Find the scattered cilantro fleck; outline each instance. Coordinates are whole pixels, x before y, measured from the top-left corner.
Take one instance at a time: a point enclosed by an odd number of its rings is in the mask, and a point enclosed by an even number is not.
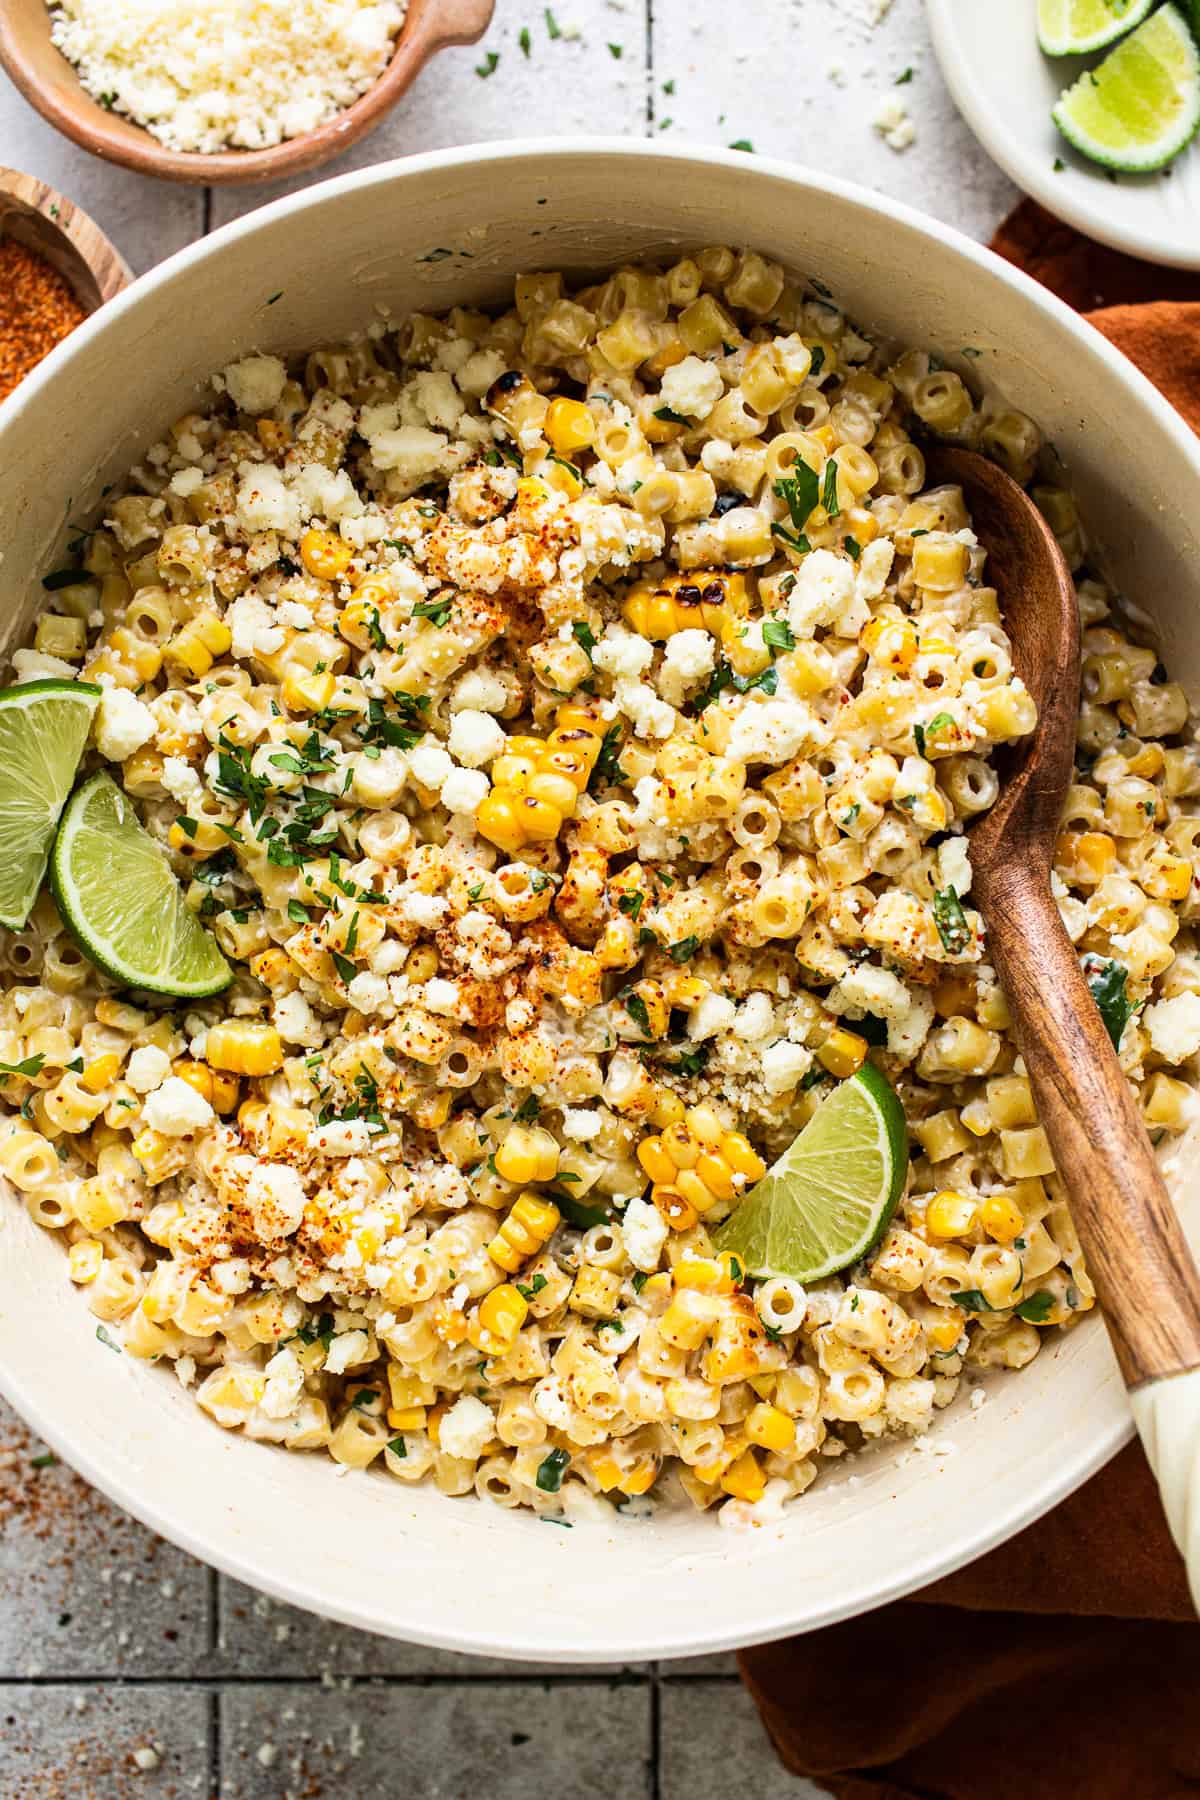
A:
[[[701,947],[702,941],[699,936],[692,934],[670,946],[668,952],[672,961],[679,965],[685,963],[693,957]]]
[[[654,410],[654,417],[665,422],[686,426],[690,423],[687,417],[668,406],[665,405]]]
[[[528,27],[522,27],[518,37],[519,46],[524,56],[528,59],[531,54],[531,34]]]
[[[670,79],[662,84],[662,89],[663,93],[669,96],[674,96],[676,85],[674,79]]]
[[[58,1460],[54,1453],[47,1451],[31,1459],[31,1467],[39,1469],[57,1466]]]
[[[630,991],[620,997],[627,1013],[646,1039],[651,1039],[652,1035],[646,1001],[642,996]]]
[[[584,650],[590,659],[597,642],[595,635],[587,621],[583,620],[574,620],[571,627],[573,638]]]
[[[412,617],[427,619],[436,627],[441,628],[447,624],[453,612],[453,603],[448,597],[417,603],[413,608]]]
[[[358,972],[354,964],[350,959],[336,951],[331,950],[330,954],[338,974],[344,983],[348,983],[353,980]]]
[[[562,31],[551,9],[547,6],[544,10],[544,16],[547,32],[551,40],[558,40],[562,35]]]
[[[914,71],[913,67],[909,66],[896,78],[894,85],[906,85],[912,82],[914,75]]]
[[[1018,1316],[1027,1322],[1035,1324],[1046,1324],[1054,1307],[1054,1297],[1048,1290],[1041,1290],[1024,1299],[1015,1306],[1014,1310]]]
[[[755,149],[752,141],[745,139],[739,139],[730,143],[728,147],[733,150],[753,154]]]
[[[500,58],[498,53],[494,51],[487,51],[484,63],[475,67],[475,74],[482,79],[487,79],[493,74],[499,63]]]
[[[1090,958],[1083,964],[1088,985],[1114,1047],[1118,1048],[1130,1019],[1138,1009],[1138,1004],[1130,1000],[1128,993],[1128,970],[1124,965],[1114,960]]]
[[[112,1336],[102,1323],[97,1326],[95,1335],[98,1341],[102,1343],[105,1347],[117,1353],[121,1353],[121,1346]]]
[[[515,1285],[519,1294],[528,1301],[534,1297],[548,1286],[547,1277],[538,1271],[533,1276],[529,1283],[516,1282]]]
[[[648,1274],[642,1271],[636,1271],[632,1278],[632,1284],[635,1294],[640,1294],[645,1286],[648,1279]]]
[[[538,1117],[540,1110],[540,1103],[536,1095],[530,1093],[514,1113],[514,1119],[520,1123],[529,1123]]]
[[[548,1453],[537,1470],[535,1481],[539,1490],[549,1493],[556,1493],[560,1491],[563,1476],[571,1460],[568,1452],[560,1448],[555,1448]]]
[[[765,643],[772,649],[789,651],[795,647],[795,637],[787,621],[780,619],[768,619],[762,625],[762,635]]]
[[[820,479],[815,471],[799,458],[793,465],[791,475],[777,479],[772,491],[787,504],[792,524],[798,533],[802,533],[809,517],[819,502],[820,494]]]
[[[847,537],[844,541],[844,547],[854,562],[858,562],[861,556],[861,546],[855,538],[851,537]]]
[[[980,1290],[976,1289],[954,1291],[950,1296],[951,1300],[967,1311],[975,1313],[991,1312],[995,1310],[990,1304]]]
[[[636,923],[645,902],[645,894],[639,891],[630,893],[624,893],[619,896],[617,904],[619,912],[629,917]]]
[[[970,946],[971,934],[958,894],[952,886],[942,890],[935,891],[932,904],[934,919],[941,941],[945,949],[952,954],[960,954]]]
[[[404,1459],[407,1455],[407,1449],[404,1436],[400,1435],[389,1441],[386,1447],[396,1458]]]
[[[1056,156],[1054,160],[1053,167],[1054,172],[1061,172],[1065,170],[1067,165],[1062,157]]]
[[[837,487],[838,465],[831,457],[825,466],[821,502],[831,519],[838,516],[840,510]]]
[[[622,59],[623,55],[623,45],[620,43],[609,42],[607,46],[611,56],[616,60]]]
[[[618,761],[623,739],[622,728],[620,722],[614,722],[605,732],[600,750],[588,781],[588,792],[594,794],[606,785],[621,785],[626,783],[627,778]]]

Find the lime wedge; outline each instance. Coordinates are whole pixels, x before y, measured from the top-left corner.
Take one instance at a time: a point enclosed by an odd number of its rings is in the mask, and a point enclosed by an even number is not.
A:
[[[1155,4],[1155,0],[1038,0],[1038,35],[1041,48],[1049,57],[1092,52],[1105,47],[1142,22]]]
[[[830,1093],[787,1151],[746,1195],[737,1209],[713,1234],[718,1249],[736,1254],[748,1273],[759,1277],[787,1276],[803,1283],[815,1282],[856,1262],[875,1244],[891,1219],[904,1184],[908,1160],[905,1115],[894,1090],[869,1063]]]
[[[162,849],[140,824],[130,800],[105,772],[92,776],[70,797],[55,841],[51,865],[52,888],[62,916],[85,953],[100,967],[126,985],[168,995],[199,998],[225,989],[233,975],[213,938],[186,904],[183,893]]]
[[[1185,147],[1200,125],[1200,51],[1187,22],[1174,4],[1166,4],[1112,51],[1096,69],[1084,73],[1061,97],[1052,114],[1061,134],[1084,156],[1113,170],[1148,173],[1165,165]]]
[[[44,876],[55,827],[71,787],[102,690],[87,683],[42,679],[0,691],[0,923],[17,930],[25,926]]]

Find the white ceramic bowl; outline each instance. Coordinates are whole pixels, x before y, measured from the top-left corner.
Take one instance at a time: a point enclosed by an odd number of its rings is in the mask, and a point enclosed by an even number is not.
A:
[[[968,366],[1042,421],[1071,469],[1090,517],[1102,526],[1116,576],[1158,616],[1174,666],[1200,676],[1191,572],[1200,566],[1200,449],[1143,378],[1046,292],[965,239],[905,209],[822,176],[740,155],[562,140],[436,154],[351,175],[276,204],[213,235],[140,280],[52,356],[0,413],[0,501],[11,628],[23,595],[31,614],[69,516],[84,517],[150,439],[188,407],[208,373],[251,349],[285,350],[335,340],[391,310],[501,300],[518,271],[541,267],[594,271],[629,257],[658,257],[712,242],[745,242],[825,280],[864,324],[954,359],[964,345],[984,352]],[[738,1537],[697,1513],[561,1531],[524,1515],[402,1487],[381,1473],[337,1479],[330,1461],[261,1446],[212,1425],[169,1375],[104,1348],[82,1298],[67,1284],[61,1247],[31,1224],[20,1204],[0,1194],[0,1388],[58,1452],[122,1506],[196,1554],[272,1594],[361,1627],[438,1646],[530,1659],[582,1662],[683,1655],[765,1640],[840,1619],[917,1588],[998,1543],[1049,1508],[1100,1466],[1130,1434],[1127,1407],[1099,1321],[1051,1343],[1027,1372],[993,1382],[981,1410],[958,1406],[938,1422],[934,1454],[889,1448],[827,1472],[780,1526]]]
[[[1152,262],[1200,270],[1200,142],[1193,143],[1163,172],[1142,176],[1122,175],[1113,182],[1103,169],[1071,149],[1056,128],[1050,114],[1063,89],[1100,61],[1102,53],[1088,57],[1047,58],[1037,40],[1037,0],[925,0],[937,59],[959,110],[989,153],[1017,184],[1050,211],[1094,239]]]

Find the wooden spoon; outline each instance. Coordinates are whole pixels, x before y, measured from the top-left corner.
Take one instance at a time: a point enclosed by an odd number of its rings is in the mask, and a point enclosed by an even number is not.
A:
[[[1022,489],[992,463],[969,451],[945,448],[930,456],[933,479],[962,487],[1000,599],[1016,669],[1037,703],[1040,720],[1033,735],[1012,748],[997,803],[970,832],[973,893],[985,921],[989,955],[1002,983],[1042,1123],[1071,1201],[1072,1213],[1149,1460],[1155,1469],[1172,1532],[1188,1564],[1193,1597],[1200,1610],[1200,1276],[1166,1189],[1137,1107],[1062,921],[1050,885],[1054,847],[1074,762],[1080,690],[1080,621],[1072,578],[1050,528]]]

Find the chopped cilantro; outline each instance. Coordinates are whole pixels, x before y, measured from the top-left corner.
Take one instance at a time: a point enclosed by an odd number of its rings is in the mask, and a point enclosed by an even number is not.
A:
[[[493,74],[499,63],[500,58],[498,53],[494,51],[487,51],[484,63],[475,67],[475,74],[482,79],[487,79]]]
[[[809,517],[818,504],[820,495],[820,480],[816,472],[803,461],[798,459],[793,465],[791,474],[776,480],[772,491],[787,504],[791,521],[796,531],[802,534]]]
[[[1124,965],[1114,960],[1088,958],[1083,965],[1088,985],[1114,1047],[1119,1049],[1122,1038],[1130,1019],[1138,1009],[1138,1004],[1130,1000],[1128,993],[1128,970]]]
[[[14,1064],[0,1063],[0,1077],[16,1076],[32,1079],[40,1073],[45,1061],[44,1055],[39,1053]]]
[[[836,517],[840,511],[837,488],[838,465],[831,457],[826,464],[822,490],[822,503],[830,518]]]
[[[620,997],[627,1013],[647,1040],[652,1037],[646,1000],[641,996],[631,991]]]
[[[594,794],[605,785],[620,785],[626,783],[627,779],[617,760],[624,740],[620,722],[614,722],[605,732],[601,747],[588,782],[588,792]]]
[[[614,60],[620,60],[623,56],[623,45],[620,43],[609,42],[607,46],[610,53]]]
[[[446,597],[416,604],[413,608],[412,617],[427,619],[437,628],[442,628],[448,623],[453,611],[452,601]]]
[[[969,1312],[978,1313],[995,1311],[980,1290],[975,1289],[952,1292],[950,1296],[951,1300]]]
[[[633,921],[637,921],[645,901],[645,895],[640,892],[624,893],[619,896],[617,904],[619,912],[630,917]]]
[[[795,637],[787,621],[780,619],[769,619],[763,622],[762,635],[765,643],[772,649],[789,651],[795,647]]]
[[[531,53],[531,34],[528,27],[522,27],[518,37],[519,46],[524,56],[528,59]]]
[[[574,620],[571,627],[573,638],[584,650],[590,659],[597,642],[596,638],[589,624],[584,620]]]
[[[932,904],[934,919],[941,941],[945,949],[952,954],[960,954],[970,946],[971,934],[958,894],[952,886],[942,890],[935,891]]]
[[[108,1331],[103,1324],[97,1326],[95,1336],[105,1347],[117,1353],[121,1353],[121,1347]]]
[[[754,153],[754,145],[749,139],[738,139],[728,144],[730,149],[746,153]]]
[[[690,423],[687,417],[668,406],[665,405],[654,410],[654,417],[665,422],[686,426]]]
[[[672,961],[678,964],[686,963],[693,957],[701,947],[702,941],[699,936],[692,934],[670,946],[668,952]]]
[[[514,1114],[514,1119],[520,1123],[529,1123],[538,1117],[540,1110],[540,1103],[535,1094],[529,1094]]]
[[[527,1301],[533,1298],[548,1286],[548,1281],[546,1276],[539,1272],[534,1274],[529,1284],[519,1282],[515,1283],[518,1293]]]
[[[1054,1297],[1048,1290],[1040,1290],[1032,1295],[1025,1298],[1015,1306],[1014,1310],[1018,1316],[1027,1322],[1035,1324],[1046,1324],[1054,1307]]]
[[[388,1451],[398,1458],[403,1459],[408,1455],[404,1436],[400,1435],[389,1441],[386,1447]]]
[[[560,1491],[563,1476],[570,1463],[570,1454],[559,1447],[550,1451],[541,1463],[536,1474],[535,1480],[538,1490],[549,1493],[556,1493]]]
[[[848,537],[844,539],[844,547],[856,563],[861,558],[861,547],[857,540],[852,537]]]
[[[562,35],[562,31],[551,8],[547,7],[543,9],[547,33],[551,40],[559,39]]]

